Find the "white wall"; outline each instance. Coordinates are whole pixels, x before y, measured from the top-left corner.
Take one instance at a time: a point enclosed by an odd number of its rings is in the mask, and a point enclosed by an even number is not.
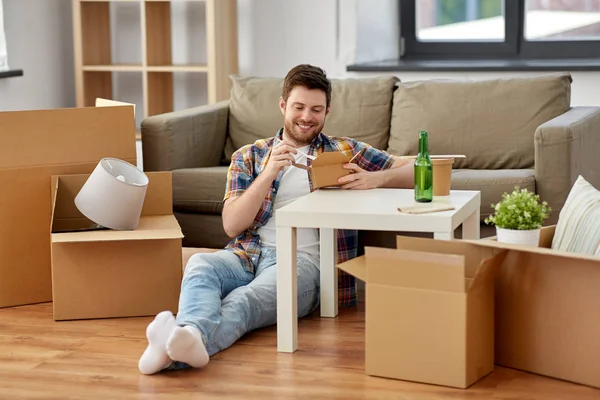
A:
[[[4,71],[9,70],[9,66],[7,57],[6,40],[4,26],[4,22],[3,5],[2,0],[0,0],[0,71]]]
[[[338,61],[336,43],[338,25],[336,21],[337,0],[305,0],[299,1],[265,0],[238,0],[238,40],[240,73],[244,75],[282,77],[294,66],[301,63],[308,63],[320,66],[331,76],[343,74],[342,66]],[[355,0],[341,0],[351,3]]]
[[[314,64],[325,69],[329,77],[346,77],[346,65],[350,63],[397,57],[399,53],[399,30],[396,23],[398,12],[397,0],[304,0],[295,2],[282,0],[238,0],[238,17],[239,59],[240,73],[244,75],[283,77],[293,66],[303,63]]]
[[[3,0],[9,65],[13,69],[24,69],[24,76],[0,79],[0,110],[13,110],[69,107],[75,105],[71,4],[70,0]]]

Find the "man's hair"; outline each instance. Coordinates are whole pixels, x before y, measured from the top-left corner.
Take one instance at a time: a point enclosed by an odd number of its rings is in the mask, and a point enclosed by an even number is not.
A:
[[[303,86],[309,89],[318,89],[323,91],[326,95],[326,106],[329,107],[331,100],[331,83],[327,77],[325,71],[318,67],[307,64],[301,64],[291,69],[285,77],[283,85],[282,97],[286,102],[290,93],[295,86]]]

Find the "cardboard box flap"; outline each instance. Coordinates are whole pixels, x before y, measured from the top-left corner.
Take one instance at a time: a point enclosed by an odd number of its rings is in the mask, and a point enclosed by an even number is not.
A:
[[[465,257],[461,255],[445,255],[415,251],[370,247],[365,247],[366,269],[366,283],[371,284],[378,284],[423,289],[464,293],[466,289],[465,284]]]
[[[98,98],[96,98],[95,102],[95,106],[98,107],[106,107],[125,106],[129,106],[133,108],[134,115],[135,115],[136,105],[132,103],[123,102],[110,99]]]
[[[169,170],[165,172],[145,172],[149,179],[149,184],[147,189],[146,196],[141,214],[143,216],[172,215],[173,211],[172,178],[172,174]]]
[[[465,256],[465,278],[473,278],[476,274],[481,265],[482,260],[490,258],[503,250],[490,247],[475,246],[471,243],[461,240],[454,240],[450,241],[442,240],[432,240],[428,238],[422,238],[403,236],[397,236],[396,244],[398,249],[402,249],[432,253],[449,254],[457,254]]]
[[[528,253],[544,255],[550,255],[563,258],[572,259],[592,261],[596,262],[600,261],[600,257],[591,255],[555,250],[551,248],[552,238],[554,234],[555,226],[550,226],[541,228],[539,247],[530,246],[506,243],[496,241],[495,238],[488,238],[477,240],[465,240],[464,242],[484,248],[493,248],[497,250],[501,249],[520,251]]]
[[[89,174],[71,174],[73,175],[52,176],[53,212],[53,220],[78,219],[85,219],[75,205],[75,198],[89,177]],[[173,210],[172,199],[172,174],[169,172],[146,172],[149,182],[141,214],[143,216],[171,215]]]
[[[56,176],[51,177],[52,193],[52,216],[51,231],[54,235],[52,242],[61,242],[122,240],[170,238],[182,238],[182,232],[172,213],[172,172],[148,172],[149,183],[143,207],[139,227],[133,231],[114,231],[102,228],[84,216],[77,208],[75,204],[75,198],[89,177],[89,174],[79,174]]]
[[[118,231],[108,229],[94,230],[77,232],[52,233],[52,243],[94,242],[137,240],[168,239],[178,239],[183,237],[182,232],[174,216],[170,215],[162,216],[150,216],[141,218],[138,228],[134,230]]]
[[[0,112],[0,169],[67,164],[88,163],[96,163],[103,157],[114,157],[136,164],[135,129],[135,120],[132,106],[105,107],[70,108],[45,110],[10,111]],[[98,145],[98,140],[104,136],[102,147]]]
[[[467,280],[467,291],[470,292],[480,286],[492,279],[504,261],[509,251],[503,251],[490,258],[484,259],[473,278]]]
[[[366,260],[364,255],[362,256],[356,257],[352,259],[342,263],[338,264],[338,268],[360,280],[364,282],[366,281]]]
[[[316,159],[312,162],[311,167],[314,168],[322,167],[332,165],[338,165],[347,163],[351,160],[353,156],[351,154],[339,152],[323,152],[318,155]]]

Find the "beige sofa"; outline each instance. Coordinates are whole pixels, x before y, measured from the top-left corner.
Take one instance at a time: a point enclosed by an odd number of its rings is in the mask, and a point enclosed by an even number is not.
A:
[[[396,155],[416,154],[419,130],[429,130],[431,153],[436,154],[465,154],[468,158],[455,161],[452,179],[452,189],[480,190],[482,194],[481,221],[491,212],[490,204],[499,200],[503,192],[511,191],[515,185],[536,191],[554,210],[548,224],[555,223],[571,186],[579,174],[600,188],[600,169],[597,154],[600,149],[600,107],[570,107],[571,78],[569,73],[553,73],[527,77],[474,81],[452,80],[434,80],[404,83],[393,77],[385,77],[333,80],[332,108],[323,131],[330,135],[353,137]],[[278,103],[282,85],[282,78],[232,77],[233,84],[230,100],[219,103],[150,117],[142,122],[143,163],[146,171],[173,170],[174,212],[185,234],[184,246],[216,248],[224,246],[229,240],[222,227],[221,211],[229,159],[234,150],[259,138],[273,136],[283,123]],[[363,243],[394,246],[393,235],[371,233],[361,235]],[[482,223],[482,237],[493,235],[493,228]]]

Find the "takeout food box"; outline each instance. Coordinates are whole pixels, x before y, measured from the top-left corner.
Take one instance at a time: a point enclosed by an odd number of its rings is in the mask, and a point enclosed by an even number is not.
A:
[[[502,250],[463,242],[404,237],[398,236],[396,249],[365,247],[365,255],[340,264],[338,268],[366,282],[366,313],[365,368],[368,375],[462,388],[466,388],[494,370],[494,274],[508,252]]]
[[[94,107],[0,112],[0,307],[4,307],[52,301],[50,244],[51,202],[50,177],[54,175],[91,173],[102,157],[115,157],[136,165],[135,119],[132,104],[112,107]]]
[[[488,248],[505,249],[509,251],[496,279],[496,347],[495,358],[498,365],[600,388],[600,257],[557,251],[550,249],[556,226],[542,227],[539,248],[501,243],[492,238],[469,242]]]
[[[74,203],[75,197],[88,178],[90,174],[65,175],[52,177],[53,210],[51,232],[53,312],[56,320],[143,316],[154,315],[164,310],[177,311],[182,274],[182,231],[172,212],[172,179],[170,172],[147,172],[149,182],[138,228],[134,230],[119,231],[101,228],[81,214]]]
[[[351,170],[343,168],[343,165],[349,163],[353,159],[353,155],[341,152],[322,152],[312,162],[310,166],[305,166],[301,164],[294,164],[294,166],[307,170],[309,173],[315,189],[327,187],[340,186],[338,179],[351,173]]]

